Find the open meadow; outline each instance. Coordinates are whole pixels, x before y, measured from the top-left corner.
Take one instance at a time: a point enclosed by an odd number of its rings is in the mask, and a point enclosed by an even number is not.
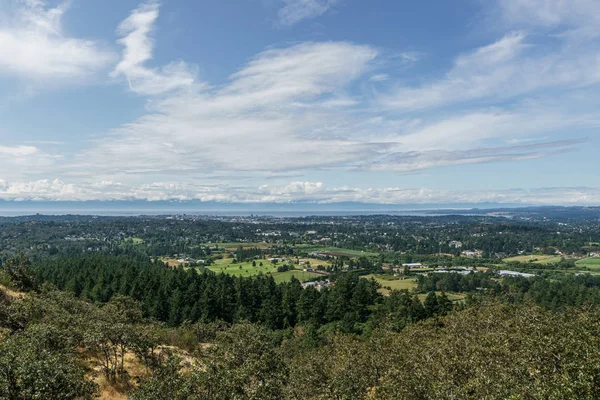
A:
[[[278,266],[285,265],[282,263],[278,263],[277,265],[267,260],[255,260],[256,267],[252,262],[246,262],[232,263],[233,259],[218,259],[215,264],[206,268],[214,272],[229,274],[233,276],[240,276],[245,277],[256,276],[261,274],[266,275],[270,275],[274,278],[276,282],[286,282],[290,280],[292,276],[301,281],[311,280],[318,277],[325,277],[325,275],[311,272],[306,272],[301,269],[297,269],[289,271],[281,272],[277,271]]]
[[[322,246],[306,245],[300,245],[296,246],[307,252],[331,253],[332,256],[337,256],[356,257],[365,256],[370,257],[379,255],[377,253],[359,250],[355,250],[342,248]]]
[[[241,247],[245,249],[253,248],[257,248],[266,249],[272,246],[271,244],[264,242],[225,242],[223,243],[205,243],[200,246],[205,247],[218,247],[219,249],[223,249],[229,251],[234,251]]]
[[[580,260],[576,261],[576,266],[581,267],[589,268],[591,270],[600,270],[600,257],[595,257],[597,258],[587,258]]]
[[[382,286],[379,290],[380,294],[389,295],[390,292],[394,290],[403,290],[405,289],[410,291],[417,286],[415,279],[403,279],[387,275],[375,274],[363,275],[363,279],[374,279]]]
[[[516,256],[503,259],[504,262],[518,262],[525,263],[546,264],[550,264],[557,263],[561,261],[561,257],[553,255],[519,255],[521,256]]]

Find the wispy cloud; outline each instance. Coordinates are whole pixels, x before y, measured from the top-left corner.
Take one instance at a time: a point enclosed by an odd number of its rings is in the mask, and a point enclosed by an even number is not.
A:
[[[155,1],[147,1],[133,11],[130,16],[121,23],[118,32],[122,37],[118,41],[124,48],[122,58],[112,73],[112,77],[124,76],[128,80],[130,89],[135,92],[147,95],[155,95],[191,86],[195,80],[195,73],[187,64],[181,61],[173,62],[159,69],[155,69],[145,66],[146,62],[152,59],[153,41],[151,37],[155,23],[159,15],[159,4]]]
[[[339,0],[281,0],[285,5],[278,11],[279,21],[280,25],[288,26],[293,25],[303,20],[317,17],[323,15],[335,5]]]
[[[43,0],[1,0],[0,6],[4,5],[0,11],[0,74],[5,74],[53,84],[59,81],[76,81],[88,77],[108,65],[113,59],[113,53],[97,41],[69,36],[63,30],[62,18],[67,10],[67,3],[51,8]]]
[[[259,54],[232,76],[230,82],[222,87],[174,92],[150,103],[151,113],[114,131],[110,140],[103,140],[80,156],[78,170],[101,167],[107,174],[116,171],[156,172],[177,171],[276,171],[331,166],[373,155],[382,145],[340,135],[334,129],[338,118],[347,118],[339,112],[349,103],[337,101],[345,86],[366,72],[378,52],[371,47],[342,42],[306,43],[286,48],[270,49]]]
[[[345,41],[309,42],[269,48],[253,56],[223,83],[199,82],[193,66],[180,60],[155,68],[153,34],[161,12],[157,1],[142,2],[120,25],[117,32],[123,53],[110,76],[127,82],[131,90],[149,100],[143,115],[106,133],[74,154],[55,155],[45,149],[45,142],[0,145],[0,157],[4,166],[0,198],[101,199],[195,199],[221,201],[356,201],[392,203],[436,201],[449,198],[459,201],[502,201],[501,192],[449,192],[426,189],[381,188],[359,189],[339,184],[332,188],[304,177],[324,170],[342,170],[350,176],[356,169],[366,174],[381,171],[407,172],[457,165],[522,161],[547,157],[581,148],[590,132],[600,127],[597,110],[600,96],[593,94],[600,83],[600,48],[590,14],[597,2],[577,0],[567,10],[561,0],[498,0],[499,25],[507,32],[496,40],[455,56],[449,69],[439,76],[405,81],[396,68],[420,59],[417,53],[388,54],[389,50]],[[52,43],[88,43],[65,36],[59,23],[65,7],[50,9],[38,0],[25,2],[18,29],[42,33]],[[325,13],[334,3],[330,1],[286,1],[280,15],[287,25]],[[586,204],[599,197],[594,189],[557,191],[549,190],[545,198],[567,203],[581,200]],[[63,62],[83,75],[98,68],[99,63],[79,64],[76,58]],[[532,193],[516,190],[503,200],[530,202]],[[531,21],[520,20],[522,10],[531,10]],[[3,31],[0,27],[0,57],[3,51]],[[297,181],[281,184],[291,174]],[[62,151],[69,146],[55,146],[50,149]],[[37,179],[52,175],[61,179]],[[229,186],[233,181],[247,186]],[[217,187],[206,183],[222,181]],[[402,62],[385,62],[395,57]],[[90,41],[95,52],[100,47]]]
[[[26,176],[42,173],[51,168],[55,167],[62,158],[60,155],[53,155],[43,151],[37,147],[28,145],[24,145],[10,146],[0,145],[0,161],[2,164],[2,176],[10,176],[14,178],[22,178]]]
[[[600,3],[595,0],[573,0],[569,1],[561,0],[498,0],[497,4],[504,20],[510,24],[522,24],[526,26],[558,27],[577,28],[589,27],[599,31],[600,15]]]
[[[559,152],[574,150],[580,143],[577,139],[567,140],[556,139],[560,131],[567,128],[588,128],[597,126],[597,118],[582,111],[569,112],[537,102],[514,103],[507,107],[467,107],[462,110],[430,115],[426,118],[404,117],[379,112],[378,103],[373,104],[365,97],[349,94],[348,87],[360,80],[363,84],[395,78],[377,71],[380,49],[346,42],[302,43],[291,46],[265,50],[250,60],[222,86],[201,85],[191,74],[181,85],[171,75],[144,67],[144,63],[152,58],[151,30],[159,14],[158,4],[152,2],[141,5],[122,24],[124,56],[116,70],[128,77],[135,91],[149,95],[148,114],[113,131],[94,146],[77,155],[73,164],[66,168],[66,176],[84,176],[93,170],[96,175],[109,178],[117,174],[126,175],[130,181],[148,175],[170,177],[178,174],[185,177],[198,173],[227,175],[241,171],[267,176],[272,173],[327,168],[360,169],[370,171],[391,170],[405,172],[456,165],[527,160],[551,156]],[[409,95],[394,98],[390,107],[413,109],[465,98],[494,98],[506,76],[516,75],[515,67],[530,47],[523,32],[511,32],[496,42],[457,57],[450,77],[425,88],[413,89]],[[531,145],[505,146],[507,140],[535,140],[540,137],[549,138]],[[499,78],[491,83],[484,83],[489,76]]]
[[[537,44],[533,41],[527,41],[527,35],[523,32],[511,32],[492,44],[481,47],[472,52],[457,57],[452,68],[440,79],[415,87],[401,86],[390,92],[381,95],[380,100],[383,105],[391,109],[406,111],[422,110],[475,101],[491,103],[534,93],[541,90],[577,88],[600,83],[600,53],[597,43],[591,43],[586,40],[575,43],[565,38],[559,39],[559,44]]]

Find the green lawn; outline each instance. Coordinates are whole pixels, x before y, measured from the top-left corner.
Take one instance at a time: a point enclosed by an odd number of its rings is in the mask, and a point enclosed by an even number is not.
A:
[[[411,290],[417,286],[415,279],[401,279],[396,277],[392,277],[387,275],[383,275],[370,274],[362,277],[368,279],[374,278],[384,289],[390,290],[400,290],[404,289]]]
[[[600,270],[600,257],[596,257],[598,258],[588,258],[580,260],[576,262],[576,266],[583,267],[585,267],[593,270],[596,269]]]
[[[277,283],[287,282],[291,280],[292,276],[293,276],[297,279],[302,282],[314,279],[315,278],[322,278],[323,280],[327,278],[327,276],[310,272],[305,272],[301,270],[291,270],[293,271],[280,272],[276,272],[271,274]]]
[[[223,243],[205,243],[201,245],[204,247],[213,247],[218,246],[219,249],[236,250],[241,246],[244,248],[255,247],[262,248],[266,248],[270,246],[268,243],[260,242],[227,242]]]
[[[347,256],[376,256],[379,254],[372,252],[364,251],[333,247],[325,247],[309,245],[299,245],[299,247],[308,252],[324,252],[341,253]]]
[[[561,261],[561,257],[553,255],[519,255],[521,256],[516,256],[503,259],[504,262],[517,262],[526,263],[531,262],[537,264],[549,264],[556,263]]]
[[[226,273],[235,276],[239,276],[246,277],[259,275],[260,273],[273,276],[276,282],[285,282],[290,280],[293,275],[299,280],[302,281],[310,280],[316,277],[326,277],[323,275],[302,271],[301,269],[283,272],[277,272],[277,267],[283,264],[282,263],[274,264],[266,260],[256,260],[256,267],[252,267],[252,262],[242,262],[233,264],[231,258],[216,260],[215,264],[208,267],[209,270],[219,273]],[[259,266],[262,261],[263,267]]]

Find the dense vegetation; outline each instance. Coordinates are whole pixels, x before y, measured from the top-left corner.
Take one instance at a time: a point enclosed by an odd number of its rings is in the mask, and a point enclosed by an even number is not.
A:
[[[309,328],[273,331],[254,324],[195,324],[169,330],[143,318],[135,302],[118,296],[101,308],[45,287],[22,298],[3,298],[0,307],[1,322],[4,338],[0,344],[0,398],[13,399],[58,398],[64,399],[91,398],[98,388],[85,358],[92,354],[102,367],[100,373],[112,382],[121,382],[133,399],[424,399],[434,398],[593,399],[600,395],[600,316],[596,309],[568,309],[552,312],[531,304],[508,305],[485,301],[471,304],[468,308],[408,326],[399,333],[384,324],[364,337],[330,332],[319,335]],[[144,368],[139,375],[131,376],[123,359],[131,353]],[[186,354],[173,352],[158,343],[175,344],[187,350]]]
[[[247,321],[260,324],[272,329],[280,329],[292,327],[299,323],[320,327],[328,324],[341,331],[358,333],[377,325],[386,315],[381,311],[397,309],[397,303],[405,303],[398,318],[413,321],[449,311],[452,307],[444,294],[434,295],[435,301],[445,305],[438,310],[425,309],[417,299],[407,293],[398,293],[391,297],[385,297],[377,292],[378,286],[375,281],[360,278],[358,274],[352,273],[340,274],[333,287],[320,290],[311,287],[303,289],[299,281],[294,279],[287,283],[277,285],[272,277],[241,278],[207,272],[198,274],[197,269],[169,268],[162,264],[122,257],[96,255],[76,257],[48,259],[35,265],[39,280],[54,283],[58,288],[95,302],[106,302],[116,295],[128,296],[140,303],[144,316],[176,326],[185,321],[194,322],[211,322],[219,320],[229,323]]]
[[[600,278],[600,258],[589,255],[600,251],[600,229],[595,221],[581,216],[594,210],[562,215],[550,218],[530,212],[510,219],[484,216],[248,218],[172,217],[107,218],[81,217],[29,217],[0,220],[0,399],[92,398],[100,393],[106,398],[161,399],[493,399],[589,399],[600,398]],[[264,262],[274,271],[293,269],[322,282],[305,285],[291,275],[280,283],[260,264]],[[378,282],[401,283],[404,290],[383,289]]]
[[[11,257],[24,250],[31,259],[55,254],[76,255],[86,252],[100,252],[118,255],[172,256],[184,254],[193,258],[210,259],[219,248],[218,243],[247,243],[266,242],[271,246],[276,246],[278,253],[306,253],[324,246],[343,248],[383,254],[383,262],[437,262],[441,264],[461,265],[469,261],[462,257],[454,263],[451,256],[459,256],[463,250],[481,249],[483,259],[496,260],[500,257],[538,251],[553,254],[557,251],[567,254],[583,255],[591,251],[600,250],[600,227],[597,223],[600,213],[597,209],[590,209],[584,218],[549,219],[543,214],[514,212],[514,218],[479,216],[434,216],[430,217],[386,216],[275,218],[269,217],[199,217],[195,216],[159,217],[89,217],[81,216],[0,218],[0,255]]]

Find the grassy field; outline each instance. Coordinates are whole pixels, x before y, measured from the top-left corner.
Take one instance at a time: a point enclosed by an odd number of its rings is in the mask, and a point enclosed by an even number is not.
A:
[[[290,281],[293,275],[297,279],[302,282],[314,279],[315,278],[319,278],[326,279],[325,275],[318,274],[309,272],[305,272],[300,270],[294,270],[279,273],[281,272],[277,272],[270,274],[272,275],[276,283],[286,282]]]
[[[598,258],[588,258],[580,260],[576,262],[576,266],[590,268],[588,269],[595,270],[600,270],[600,257],[596,257]]]
[[[310,267],[308,268],[314,268],[318,266],[321,266],[326,267],[331,265],[331,263],[330,262],[312,258],[300,258],[299,261],[309,262],[310,263]]]
[[[343,255],[351,257],[370,256],[377,256],[377,253],[364,251],[333,247],[327,247],[308,245],[301,245],[297,246],[308,252],[324,252],[339,253]]]
[[[235,251],[241,246],[246,249],[247,248],[261,248],[265,249],[270,247],[271,244],[263,242],[228,242],[224,243],[205,243],[201,245],[204,247],[213,247],[217,246],[221,249],[225,249],[231,251]]]
[[[370,274],[362,277],[368,280],[372,278],[382,285],[382,288],[378,291],[387,296],[391,290],[401,290],[405,289],[410,290],[417,287],[416,279],[400,279],[387,275]],[[452,301],[456,301],[463,300],[466,296],[466,294],[460,293],[446,293],[447,297]],[[423,293],[417,295],[421,301],[425,300],[427,294]],[[436,291],[438,295],[442,292]]]
[[[526,263],[531,262],[537,264],[549,264],[556,263],[561,261],[561,257],[552,255],[522,255],[520,256],[516,256],[503,259],[504,262],[517,262]]]
[[[233,264],[231,259],[219,259],[215,264],[208,267],[209,270],[219,273],[226,273],[235,276],[239,276],[246,277],[259,275],[260,273],[273,276],[276,282],[282,282],[289,281],[294,275],[298,280],[303,281],[314,279],[316,277],[324,277],[324,275],[302,271],[302,269],[283,272],[277,272],[278,265],[283,265],[280,263],[276,265],[266,260],[256,260],[256,267],[252,266],[252,262],[242,262]],[[259,264],[262,263],[262,268]]]
[[[362,277],[368,279],[374,278],[378,283],[382,285],[382,293],[387,293],[391,290],[401,290],[405,289],[410,290],[417,286],[415,279],[405,279],[403,280],[398,278],[392,279],[396,277],[391,277],[387,275],[383,275],[370,274]]]
[[[161,257],[158,259],[171,267],[177,267],[181,264],[174,258],[165,257]]]
[[[299,269],[283,272],[278,272],[277,267],[284,264],[276,265],[266,260],[256,260],[256,267],[252,267],[252,262],[243,262],[233,264],[231,258],[222,259],[216,260],[215,264],[211,265],[207,269],[217,273],[226,273],[235,276],[249,277],[261,274],[272,276],[277,283],[290,281],[292,276],[301,281],[305,281],[320,277],[326,278],[326,275],[303,271],[304,266],[295,266]],[[164,257],[160,260],[172,267],[178,267],[180,264],[177,259]],[[311,263],[311,267],[315,267],[318,265],[328,265],[328,263],[318,260],[308,259]],[[262,261],[262,267],[259,265]]]

